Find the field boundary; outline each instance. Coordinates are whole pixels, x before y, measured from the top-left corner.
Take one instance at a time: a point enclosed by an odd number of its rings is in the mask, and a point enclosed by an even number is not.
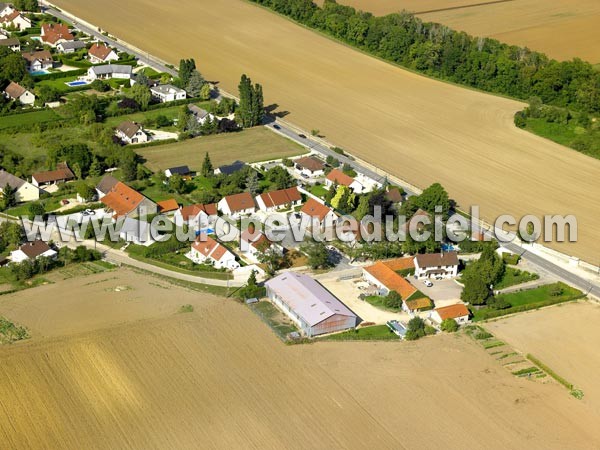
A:
[[[464,9],[470,8],[490,5],[512,2],[516,0],[493,0],[488,2],[483,2],[465,5],[442,8],[423,11],[415,12],[417,11],[411,13],[415,15],[420,15],[439,12]]]

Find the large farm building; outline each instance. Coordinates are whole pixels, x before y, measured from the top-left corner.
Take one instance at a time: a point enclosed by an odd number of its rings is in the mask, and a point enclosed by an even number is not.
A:
[[[300,273],[286,272],[270,280],[265,283],[267,294],[270,300],[292,320],[306,336],[310,337],[356,327],[358,317],[338,299],[311,277]]]

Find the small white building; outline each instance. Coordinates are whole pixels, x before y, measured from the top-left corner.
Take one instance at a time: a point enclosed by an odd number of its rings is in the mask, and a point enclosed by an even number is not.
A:
[[[67,41],[61,42],[57,44],[56,48],[59,53],[68,54],[73,53],[81,49],[86,48],[86,44],[82,41],[76,40],[71,41]]]
[[[42,51],[24,52],[22,53],[22,57],[25,59],[27,68],[30,73],[35,72],[52,69],[54,61],[51,53],[47,50],[40,50]]]
[[[214,122],[215,118],[216,117],[207,111],[201,108],[196,105],[191,104],[187,106],[190,112],[195,118],[199,124],[203,124],[209,119]]]
[[[443,321],[447,319],[451,319],[455,320],[457,324],[461,325],[469,322],[470,313],[466,306],[462,303],[456,304],[438,308],[436,308],[429,313],[429,319],[433,322],[439,326]]]
[[[233,270],[241,266],[236,260],[235,255],[225,248],[225,247],[209,236],[205,235],[200,235],[196,241],[192,244],[190,252],[186,256],[194,262],[198,264],[211,264],[216,268]]]
[[[12,82],[4,89],[4,96],[8,99],[19,102],[24,105],[30,106],[34,104],[36,98],[34,94],[17,83]]]
[[[122,141],[127,144],[135,144],[147,142],[149,141],[149,136],[143,129],[141,125],[134,122],[129,121],[125,121],[118,126],[115,133],[118,138]]]
[[[179,227],[186,225],[190,228],[200,231],[214,226],[217,216],[217,204],[196,204],[179,208],[174,215],[173,222]]]
[[[301,175],[305,177],[313,178],[320,177],[324,176],[325,172],[325,166],[323,162],[317,158],[312,156],[306,156],[298,159],[294,161],[295,166],[295,171]]]
[[[18,38],[0,38],[0,47],[6,47],[13,51],[14,52],[20,52],[21,48],[20,42]]]
[[[92,81],[99,79],[105,80],[106,79],[132,79],[132,67],[129,65],[120,65],[108,64],[106,65],[98,66],[94,66],[89,68],[87,73],[87,77]]]
[[[15,12],[15,8],[10,3],[6,3],[2,2],[1,4],[0,2],[0,18],[6,17],[14,12]]]
[[[218,210],[224,214],[233,218],[237,218],[241,216],[254,214],[256,210],[256,206],[253,198],[251,194],[245,191],[244,193],[236,194],[225,197],[218,202]]]
[[[112,61],[117,61],[119,58],[116,52],[110,47],[104,44],[94,43],[88,51],[88,58],[91,63],[94,64],[110,63]]]
[[[55,259],[57,255],[57,252],[51,248],[45,241],[37,240],[32,242],[28,242],[22,245],[16,250],[11,252],[10,258],[13,263],[21,263],[27,260],[35,260],[41,257],[46,257],[51,259]]]
[[[432,278],[447,279],[453,278],[457,276],[459,263],[457,252],[445,252],[447,253],[427,254],[422,254],[416,255],[414,259],[415,273],[415,278],[420,279]]]
[[[292,208],[300,205],[302,201],[302,197],[296,186],[291,188],[278,190],[263,193],[255,197],[256,203],[259,209],[259,210],[267,212],[274,212],[281,209],[288,208]]]
[[[13,27],[21,31],[28,29],[32,27],[32,23],[30,19],[23,15],[18,11],[13,9],[12,12],[0,17],[0,26],[4,28],[11,28]]]
[[[192,172],[188,166],[178,166],[176,167],[169,168],[164,171],[164,172],[167,179],[176,174],[182,176],[182,177],[191,176]]]
[[[40,190],[32,184],[9,173],[2,169],[0,169],[0,195],[7,184],[16,190],[15,196],[17,203],[39,200],[40,196]]]
[[[171,102],[178,100],[185,100],[187,96],[186,91],[170,84],[165,84],[152,87],[150,89],[152,96],[156,99],[161,103]]]

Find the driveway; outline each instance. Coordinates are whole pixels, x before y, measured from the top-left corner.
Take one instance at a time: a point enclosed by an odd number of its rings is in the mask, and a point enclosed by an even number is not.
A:
[[[411,278],[410,282],[418,289],[434,301],[436,307],[442,307],[461,302],[460,297],[462,287],[453,280],[432,280],[433,286],[429,287],[425,286],[422,280],[415,280]]]

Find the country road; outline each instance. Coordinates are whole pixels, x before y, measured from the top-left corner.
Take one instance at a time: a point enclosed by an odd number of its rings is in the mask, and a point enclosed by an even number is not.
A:
[[[274,117],[265,126],[272,131],[284,136],[301,145],[326,157],[330,155],[338,159],[342,164],[347,163],[357,171],[379,181],[386,179],[401,185],[409,195],[419,194],[418,189],[379,170],[370,168],[366,163],[356,161],[354,158],[338,154],[332,150],[333,145],[318,138],[314,138],[307,132]],[[104,36],[96,27],[48,4],[44,11],[60,19],[74,23],[77,28],[86,33],[112,45],[121,51],[125,51],[137,57],[140,61],[152,66],[158,70],[176,76],[177,72],[169,67],[166,62],[159,59],[142,50],[121,41]],[[520,255],[524,259],[571,285],[600,300],[600,275],[595,280],[589,281],[567,270],[552,262],[533,253],[514,243],[501,243],[501,245],[512,252]],[[221,94],[235,98],[235,96],[225,92]]]

